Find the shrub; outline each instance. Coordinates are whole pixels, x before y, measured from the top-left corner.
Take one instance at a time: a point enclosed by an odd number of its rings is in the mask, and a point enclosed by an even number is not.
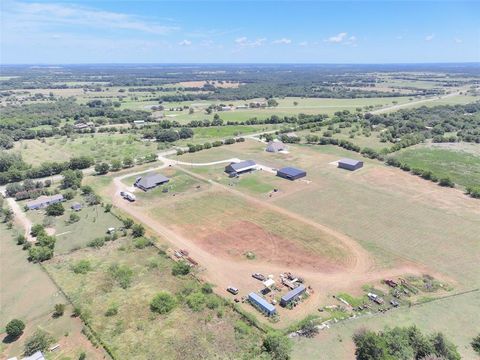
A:
[[[27,241],[25,236],[23,235],[18,235],[16,239],[17,246],[18,245],[24,245]]]
[[[201,289],[204,294],[209,294],[213,293],[213,285],[209,283],[205,283],[203,284]]]
[[[110,212],[112,208],[112,204],[106,204],[105,207],[105,212],[108,213]]]
[[[118,306],[116,304],[112,304],[107,310],[106,309],[105,316],[109,317],[114,316],[118,314]]]
[[[109,271],[109,272],[115,281],[116,280],[120,287],[124,289],[128,288],[130,285],[132,280],[133,274],[133,270],[128,267],[129,266],[123,265],[114,264],[110,266]]]
[[[122,220],[123,224],[126,229],[130,229],[134,223],[134,221],[133,220],[129,218],[126,218]]]
[[[49,216],[59,216],[63,215],[64,211],[65,211],[64,207],[62,203],[57,203],[49,205],[46,209],[46,214]]]
[[[142,249],[146,247],[151,246],[152,242],[148,239],[144,237],[141,237],[134,240],[134,246],[138,249]]]
[[[102,247],[105,243],[105,239],[103,238],[97,238],[92,240],[87,243],[87,246],[91,247],[98,248]]]
[[[40,235],[41,233],[45,233],[45,229],[43,225],[39,224],[36,224],[32,226],[30,233],[33,237],[36,237]]]
[[[80,216],[79,215],[75,213],[71,213],[69,217],[69,223],[74,223],[79,221],[80,220]]]
[[[145,228],[140,224],[134,224],[132,227],[132,236],[135,238],[142,237],[145,233]]]
[[[219,307],[222,303],[221,299],[219,298],[215,295],[212,294],[206,297],[206,306],[210,309],[215,309]]]
[[[83,259],[72,265],[72,271],[77,274],[85,274],[89,271],[91,270],[91,265],[89,260]]]
[[[474,198],[480,198],[480,186],[470,186],[466,188],[467,194]]]
[[[48,348],[50,344],[54,342],[53,337],[44,330],[38,329],[35,333],[26,340],[25,345],[24,352],[26,356],[32,356],[35,352],[40,351],[45,352]]]
[[[161,314],[165,314],[168,313],[174,309],[176,305],[176,301],[173,295],[166,291],[162,291],[157,294],[152,300],[150,304],[150,307],[151,311]]]
[[[43,246],[33,246],[28,249],[29,251],[29,260],[33,262],[40,262],[45,261],[53,257],[53,249],[49,247]]]
[[[186,301],[187,304],[189,308],[193,311],[197,312],[202,311],[205,305],[206,299],[205,295],[199,292],[195,292],[187,296]]]
[[[478,353],[480,356],[480,334],[479,334],[472,340],[471,345],[474,351]]]
[[[243,321],[241,320],[237,320],[234,326],[234,328],[235,332],[239,334],[246,335],[250,333],[251,331],[251,327]]]
[[[270,332],[265,338],[263,342],[263,349],[271,355],[272,359],[279,360],[286,360],[290,358],[290,354],[292,350],[292,343],[290,339],[278,332]]]
[[[65,304],[63,304],[59,303],[61,304],[56,304],[54,307],[54,316],[57,317],[63,316],[65,309]]]
[[[447,177],[448,178],[441,178],[439,181],[439,185],[445,187],[452,187],[452,189],[455,185],[453,181],[451,179]]]
[[[6,326],[6,331],[7,335],[11,337],[16,339],[17,338],[22,334],[24,329],[25,329],[25,325],[23,321],[16,319],[12,319]]]
[[[189,264],[184,261],[179,261],[174,264],[172,268],[172,274],[176,276],[179,275],[186,275],[190,272],[191,268],[190,268]]]

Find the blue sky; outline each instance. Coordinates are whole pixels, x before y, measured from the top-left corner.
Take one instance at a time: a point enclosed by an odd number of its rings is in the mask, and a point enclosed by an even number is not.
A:
[[[421,62],[480,62],[480,2],[474,1],[375,1],[331,2],[313,1],[174,1],[95,1],[91,0],[67,1],[35,1],[1,0],[1,63],[257,63],[388,63]]]

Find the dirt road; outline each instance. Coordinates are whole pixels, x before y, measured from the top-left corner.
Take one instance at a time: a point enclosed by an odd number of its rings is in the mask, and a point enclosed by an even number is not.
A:
[[[32,222],[28,218],[25,213],[20,207],[16,201],[12,198],[7,198],[6,200],[14,215],[14,221],[16,221],[21,227],[25,229],[25,236],[28,242],[35,242],[35,240],[30,234],[30,233],[32,226]]]

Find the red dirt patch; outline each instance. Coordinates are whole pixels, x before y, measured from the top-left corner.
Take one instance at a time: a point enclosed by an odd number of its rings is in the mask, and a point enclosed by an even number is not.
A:
[[[321,271],[322,272],[332,272],[341,268],[340,267],[316,254],[310,252],[298,245],[286,239],[270,233],[255,223],[248,221],[237,221],[226,229],[215,229],[203,227],[191,229],[191,233],[196,233],[195,237],[200,246],[210,253],[218,256],[227,257],[235,259],[245,259],[245,253],[249,251],[253,252],[259,261],[267,263],[272,263],[290,268],[302,268]]]

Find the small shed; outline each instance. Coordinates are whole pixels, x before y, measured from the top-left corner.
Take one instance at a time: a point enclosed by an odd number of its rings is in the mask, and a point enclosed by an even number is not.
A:
[[[283,142],[279,141],[270,141],[267,146],[265,150],[268,152],[272,152],[274,153],[282,151],[287,150],[287,147]]]
[[[362,167],[363,167],[363,161],[356,160],[347,158],[345,158],[338,161],[338,167],[344,169],[352,171],[359,169]]]
[[[38,198],[27,203],[26,205],[29,210],[35,210],[47,207],[48,206],[56,203],[61,202],[65,199],[64,198],[62,194],[55,194],[57,195],[47,196],[41,196]]]
[[[165,183],[169,182],[168,178],[160,174],[156,173],[150,173],[146,175],[141,177],[138,177],[135,182],[134,185],[135,186],[143,190],[143,191],[147,191]]]
[[[268,316],[273,316],[276,312],[275,306],[274,306],[268,302],[263,298],[257,294],[252,292],[248,296],[250,303],[260,311]]]
[[[281,298],[280,305],[285,307],[286,306],[296,299],[305,292],[306,289],[304,285],[302,285],[304,284],[300,285],[283,296]]]
[[[291,167],[285,167],[278,170],[277,171],[277,176],[290,180],[294,180],[305,177],[306,175],[306,171],[297,168]]]
[[[274,280],[269,278],[270,279],[265,280],[263,283],[263,284],[266,288],[270,288],[274,286],[275,285],[275,281]]]
[[[77,202],[75,204],[74,202],[71,206],[71,209],[75,211],[80,211],[83,207],[83,205]]]
[[[250,171],[256,169],[256,165],[255,161],[251,160],[246,160],[236,163],[231,163],[225,167],[225,172],[229,174],[238,174]]]

